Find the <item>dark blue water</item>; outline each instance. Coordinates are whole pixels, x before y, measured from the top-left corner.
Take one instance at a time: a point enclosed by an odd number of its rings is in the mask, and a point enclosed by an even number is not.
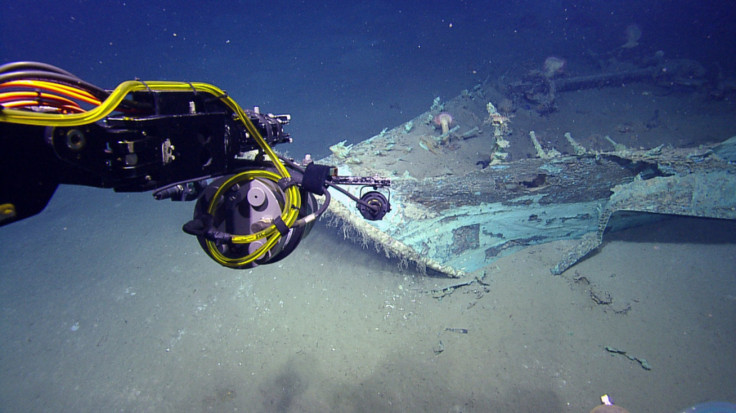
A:
[[[236,1],[216,3],[186,2],[110,1],[22,2],[0,1],[0,61],[37,60],[60,66],[97,85],[109,88],[131,78],[210,82],[228,91],[243,107],[258,106],[267,111],[294,115],[290,130],[296,142],[286,149],[296,157],[305,152],[326,156],[329,145],[344,139],[355,143],[425,111],[435,97],[449,98],[487,78],[523,72],[538,65],[549,54],[563,57],[581,72],[586,71],[586,55],[607,53],[624,43],[624,29],[635,22],[643,33],[637,53],[643,55],[662,50],[667,56],[697,59],[716,76],[736,73],[736,27],[736,7],[732,2],[642,1],[376,1],[372,2]]]

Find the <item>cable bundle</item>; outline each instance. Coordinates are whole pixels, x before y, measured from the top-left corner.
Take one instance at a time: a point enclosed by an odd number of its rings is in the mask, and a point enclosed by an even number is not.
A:
[[[107,91],[85,82],[69,72],[51,65],[35,62],[17,62],[0,66],[0,106],[3,110],[8,109],[26,110],[35,112],[60,114],[81,113],[86,111],[85,106],[99,106],[104,99],[109,95]]]

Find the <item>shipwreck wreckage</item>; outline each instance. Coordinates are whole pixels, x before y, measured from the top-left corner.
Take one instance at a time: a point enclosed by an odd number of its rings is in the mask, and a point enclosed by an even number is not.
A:
[[[486,266],[502,255],[531,245],[566,239],[578,241],[550,271],[559,275],[600,246],[606,229],[630,226],[650,214],[667,214],[736,220],[736,136],[719,143],[680,148],[663,145],[646,149],[629,148],[606,137],[613,150],[595,150],[583,147],[567,132],[559,143],[567,153],[563,154],[554,148],[543,148],[534,131],[527,133],[537,155],[513,160],[508,155],[511,115],[498,110],[492,102],[493,98],[522,100],[543,115],[553,109],[559,92],[605,87],[634,82],[666,83],[672,85],[699,84],[704,73],[701,66],[691,61],[659,62],[649,67],[574,78],[555,79],[535,71],[500,88],[487,82],[443,104],[436,99],[431,109],[402,125],[354,145],[337,144],[331,147],[332,155],[325,160],[339,167],[341,174],[377,175],[391,177],[390,200],[392,209],[381,221],[365,221],[356,211],[351,200],[338,194],[329,208],[333,221],[341,224],[346,236],[369,245],[406,265],[412,261],[422,270],[431,269],[451,277],[463,277]],[[463,146],[471,146],[474,156],[485,149],[489,159],[470,169],[456,166],[472,164],[472,156],[463,157]],[[454,125],[451,119],[437,118],[448,109],[464,114],[462,124]],[[425,170],[411,169],[418,164],[425,164]],[[525,134],[514,134],[515,141]]]

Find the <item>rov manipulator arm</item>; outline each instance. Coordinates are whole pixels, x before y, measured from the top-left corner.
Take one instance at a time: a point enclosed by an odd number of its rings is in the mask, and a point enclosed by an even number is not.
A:
[[[60,183],[112,188],[118,191],[153,191],[155,199],[196,200],[194,219],[184,226],[185,231],[196,236],[203,249],[218,263],[233,268],[246,268],[279,260],[289,254],[309,231],[314,220],[326,210],[330,198],[328,188],[341,190],[354,199],[365,219],[381,219],[390,208],[388,200],[378,189],[390,186],[388,179],[364,177],[338,177],[334,167],[312,164],[303,166],[279,157],[270,146],[292,141],[282,128],[291,120],[288,115],[261,114],[258,110],[244,110],[221,89],[205,83],[157,81],[126,81],[113,90],[100,89],[59,68],[37,62],[19,62],[0,66],[0,226],[40,213]],[[369,186],[374,188],[359,199],[338,187],[336,183]],[[325,195],[321,206],[315,195]]]

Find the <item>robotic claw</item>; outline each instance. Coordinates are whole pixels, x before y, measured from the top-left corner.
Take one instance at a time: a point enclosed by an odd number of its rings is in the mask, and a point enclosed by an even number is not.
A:
[[[315,220],[326,211],[330,201],[329,189],[337,190],[354,200],[363,217],[369,220],[380,220],[390,209],[389,199],[380,191],[388,191],[390,180],[378,177],[340,177],[335,167],[309,162],[298,163],[275,154],[271,146],[292,141],[282,128],[290,122],[290,115],[262,114],[258,109],[244,110],[221,89],[205,83],[157,81],[126,81],[112,91],[98,88],[59,68],[38,62],[17,62],[0,66],[0,175],[0,226],[35,215],[44,209],[59,184],[77,184],[131,192],[152,191],[156,200],[196,201],[193,219],[184,225],[184,232],[195,236],[204,250],[213,260],[227,267],[242,269],[278,261],[289,255],[309,232]],[[358,185],[370,189],[357,198],[339,185]],[[323,196],[321,204],[315,195]]]

